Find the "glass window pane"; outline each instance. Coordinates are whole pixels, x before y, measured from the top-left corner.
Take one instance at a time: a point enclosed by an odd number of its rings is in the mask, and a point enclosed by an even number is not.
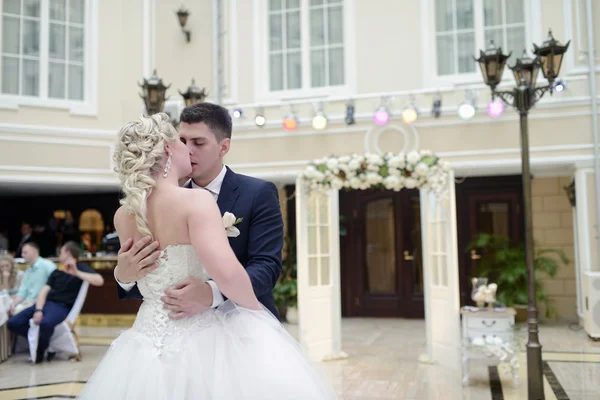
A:
[[[35,56],[39,56],[40,30],[40,24],[38,21],[24,20],[23,23],[23,54],[28,55]]]
[[[436,22],[436,32],[441,32],[450,31],[454,30],[453,17],[454,10],[453,5],[453,0],[436,0],[435,6]]]
[[[50,0],[50,19],[53,20],[57,21],[64,22],[66,18],[66,6],[65,1],[67,0]]]
[[[321,263],[320,270],[321,270],[320,285],[329,285],[331,280],[330,277],[330,258],[328,257],[321,257],[320,262]]]
[[[307,228],[308,242],[308,248],[307,246],[308,255],[314,255],[319,254],[319,252],[317,246],[317,232],[318,228],[315,226],[308,226]]]
[[[309,286],[317,286],[318,284],[318,278],[319,278],[318,274],[319,270],[318,265],[318,258],[309,256],[309,260],[308,281]]]
[[[321,224],[329,224],[329,205],[330,199],[329,195],[325,194],[319,194],[318,199],[319,207],[318,205],[319,213],[318,222]]]
[[[270,31],[269,35],[270,35],[270,51],[276,50],[280,50],[282,47],[282,15],[278,14],[276,15],[271,15],[269,18],[270,22],[269,23]]]
[[[503,23],[502,14],[502,10],[503,2],[498,0],[484,0],[484,26],[491,26],[500,25]]]
[[[473,57],[476,53],[475,44],[475,33],[462,33],[457,35],[458,45],[458,73],[469,73],[475,71],[476,64],[473,59]]]
[[[281,10],[282,4],[282,0],[269,0],[269,11],[274,11]]]
[[[300,12],[292,12],[286,14],[286,23],[287,45],[287,49],[299,49],[301,45],[301,39],[300,16]]]
[[[444,35],[442,36],[438,36],[437,41],[437,69],[439,75],[445,75],[454,74],[455,72],[454,64],[455,60],[454,47],[454,41],[452,35]]]
[[[509,237],[511,229],[511,216],[510,212],[511,208],[509,202],[478,202],[476,209],[476,220],[477,232],[491,234],[499,236]]]
[[[51,23],[49,30],[49,56],[51,59],[64,60],[66,59],[65,38],[66,33],[64,25],[56,24]]]
[[[2,13],[20,14],[20,0],[4,0],[3,3],[2,8]]]
[[[322,5],[324,1],[322,0],[310,0],[310,4],[311,6],[315,6]]]
[[[301,53],[297,52],[292,53],[288,53],[287,58],[287,89],[300,89],[302,85],[302,72],[301,57]]]
[[[84,0],[69,0],[69,22],[84,24]]]
[[[502,47],[504,53],[505,52],[506,54],[506,47],[504,43],[503,29],[501,28],[497,28],[493,29],[489,28],[485,30],[485,37],[486,49],[492,39],[497,47]]]
[[[329,51],[329,86],[343,85],[345,82],[345,75],[344,56],[344,52],[343,48],[334,48]]]
[[[7,57],[2,57],[2,93],[8,94],[12,94],[19,95],[19,61],[17,58]]]
[[[23,0],[23,7],[24,15],[27,16],[34,17],[38,17],[39,19],[40,13],[40,0]]]
[[[510,24],[511,23],[524,23],[524,4],[523,0],[506,0],[506,23]]]
[[[322,87],[326,86],[325,65],[325,50],[313,50],[311,53],[311,87]]]
[[[53,98],[64,99],[65,97],[65,63],[59,63],[49,62],[49,72],[48,91],[49,97]]]
[[[474,27],[474,9],[473,0],[456,0],[456,11],[457,25],[457,29],[468,29]]]
[[[286,0],[286,7],[287,9],[298,8],[300,7],[300,0]]]
[[[329,227],[325,227],[321,226],[319,232],[319,241],[320,245],[319,252],[321,254],[328,254],[329,252]]]
[[[84,70],[82,66],[74,65],[70,65],[69,68],[69,100],[84,100]]]
[[[395,230],[394,207],[392,198],[378,200],[369,202],[366,207],[365,228],[365,238],[366,246],[365,250],[367,285],[367,291],[371,293],[395,293],[397,276],[395,234]]]
[[[69,29],[69,55],[68,57],[69,61],[77,61],[84,62],[84,32],[83,28],[71,27]]]
[[[319,9],[315,10],[310,10],[310,46],[321,46],[325,44],[325,31],[323,15],[323,9]]]
[[[333,7],[329,8],[328,13],[328,44],[343,44],[343,9],[340,5],[340,7]]]
[[[20,23],[18,18],[9,17],[5,16],[3,19],[2,36],[2,52],[5,53],[19,55],[20,53],[19,46],[20,48]]]
[[[39,96],[39,61],[35,60],[23,60],[22,87],[22,94],[28,96]]]
[[[517,57],[521,56],[523,51],[526,47],[525,27],[516,27],[512,28],[507,28],[507,47],[504,51],[506,53],[513,52],[509,60],[509,64],[512,65]]]
[[[277,90],[283,90],[283,60],[281,54],[270,55],[270,89],[274,91]]]
[[[309,224],[316,224],[317,222],[317,206],[318,194],[312,190],[308,196],[307,203],[307,220]]]

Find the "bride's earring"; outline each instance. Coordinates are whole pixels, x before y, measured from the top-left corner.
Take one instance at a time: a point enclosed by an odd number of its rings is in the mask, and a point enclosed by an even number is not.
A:
[[[170,154],[167,160],[166,165],[164,169],[164,172],[163,177],[166,178],[168,174],[171,167],[171,162],[172,158]]]

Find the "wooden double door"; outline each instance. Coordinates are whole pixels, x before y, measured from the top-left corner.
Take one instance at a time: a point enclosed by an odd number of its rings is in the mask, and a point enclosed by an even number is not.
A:
[[[340,245],[342,289],[342,315],[349,317],[389,317],[424,318],[423,270],[422,257],[420,194],[418,190],[403,190],[399,192],[375,190],[340,192]],[[522,188],[520,176],[457,179],[456,190],[459,272],[461,305],[470,304],[471,277],[476,276],[483,249],[467,249],[467,245],[481,232],[510,237],[515,243],[523,239]]]
[[[420,198],[418,190],[403,190],[399,192],[374,190],[344,192],[340,193],[340,246],[342,289],[342,315],[347,316],[424,318],[422,253],[421,249]]]

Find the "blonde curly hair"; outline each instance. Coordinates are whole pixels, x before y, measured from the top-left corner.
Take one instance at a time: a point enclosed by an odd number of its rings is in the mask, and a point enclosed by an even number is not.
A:
[[[154,177],[163,171],[163,161],[165,153],[164,143],[173,143],[176,139],[176,131],[166,113],[158,113],[151,116],[142,116],[136,121],[132,121],[124,125],[119,132],[118,138],[113,157],[115,165],[114,169],[119,175],[124,196],[120,202],[128,213],[135,215],[136,224],[139,232],[144,235],[153,236],[148,227],[146,212],[147,199],[156,185]]]
[[[18,267],[13,257],[9,255],[0,255],[0,264],[8,263],[11,267],[11,271],[7,281],[5,281],[3,276],[4,275],[0,274],[0,288],[4,287],[8,289],[12,289],[16,283]]]

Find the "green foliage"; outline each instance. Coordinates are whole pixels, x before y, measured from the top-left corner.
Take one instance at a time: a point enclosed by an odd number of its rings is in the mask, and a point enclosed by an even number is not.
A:
[[[515,245],[506,237],[487,234],[480,234],[468,245],[467,252],[476,247],[482,249],[482,257],[478,264],[479,270],[474,272],[475,276],[488,277],[488,283],[495,282],[498,286],[497,300],[508,306],[528,305],[527,272],[524,244]],[[544,303],[546,307],[546,317],[550,318],[557,313],[552,300],[547,294],[541,281],[541,277],[545,275],[552,277],[556,276],[559,266],[568,266],[569,260],[561,249],[535,249],[534,260],[536,295],[538,302]]]
[[[282,262],[282,272],[276,285],[273,292],[275,303],[278,309],[282,309],[286,307],[295,307],[297,304],[297,291],[296,268],[296,262],[295,239],[286,236],[285,240],[287,248],[287,254],[285,258]]]

